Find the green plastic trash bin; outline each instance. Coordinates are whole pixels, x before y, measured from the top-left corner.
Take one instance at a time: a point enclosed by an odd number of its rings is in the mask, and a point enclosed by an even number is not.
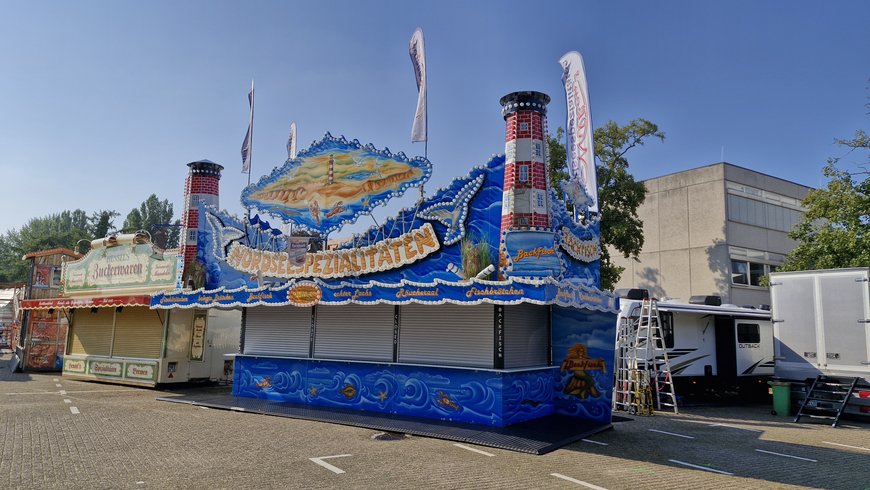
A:
[[[772,414],[786,417],[790,416],[791,408],[791,383],[789,382],[772,380],[767,382],[771,386],[773,402],[773,409]]]

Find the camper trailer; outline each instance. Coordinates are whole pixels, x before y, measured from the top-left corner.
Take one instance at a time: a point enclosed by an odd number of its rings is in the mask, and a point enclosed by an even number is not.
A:
[[[773,375],[773,331],[770,311],[732,305],[722,305],[719,296],[692,297],[689,303],[668,300],[656,301],[662,334],[676,391],[680,395],[712,393],[719,394],[738,391],[747,395],[767,393],[766,379]],[[636,322],[639,317],[643,298],[648,296],[647,290],[634,289],[615,291],[621,296],[618,322]]]

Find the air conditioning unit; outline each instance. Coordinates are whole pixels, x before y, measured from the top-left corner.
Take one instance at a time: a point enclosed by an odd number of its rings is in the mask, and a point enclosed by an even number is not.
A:
[[[689,300],[689,304],[697,304],[715,306],[722,306],[722,300],[721,296],[715,295],[697,295],[695,296],[691,296]]]

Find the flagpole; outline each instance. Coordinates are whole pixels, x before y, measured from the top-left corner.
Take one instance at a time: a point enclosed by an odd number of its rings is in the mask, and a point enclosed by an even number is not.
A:
[[[254,109],[254,100],[255,96],[254,91],[254,81],[252,78],[251,89],[251,107],[249,121],[249,138],[250,143],[249,152],[249,162],[247,181],[247,185],[250,186],[251,176],[252,157],[253,141],[253,131]]]

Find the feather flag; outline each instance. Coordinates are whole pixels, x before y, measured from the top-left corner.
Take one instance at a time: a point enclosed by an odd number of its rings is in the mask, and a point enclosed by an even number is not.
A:
[[[413,64],[418,91],[418,100],[412,129],[411,142],[427,142],[427,110],[426,105],[427,101],[426,70],[423,35],[421,28],[417,28],[410,39],[409,52]]]
[[[290,124],[290,132],[288,138],[287,147],[287,151],[288,159],[295,159],[297,152],[297,145],[296,143],[297,139],[296,135],[297,129],[295,121]]]
[[[243,143],[241,150],[241,154],[243,163],[242,168],[242,173],[250,175],[252,139],[252,134],[254,110],[254,83],[252,79],[250,91],[248,95],[250,109],[249,124]]]
[[[579,182],[586,194],[592,200],[587,210],[592,213],[598,213],[598,200],[596,170],[594,158],[593,133],[589,106],[588,91],[583,60],[579,53],[573,51],[564,55],[559,61],[563,69],[563,80],[565,87],[567,103],[567,161],[570,178]]]

